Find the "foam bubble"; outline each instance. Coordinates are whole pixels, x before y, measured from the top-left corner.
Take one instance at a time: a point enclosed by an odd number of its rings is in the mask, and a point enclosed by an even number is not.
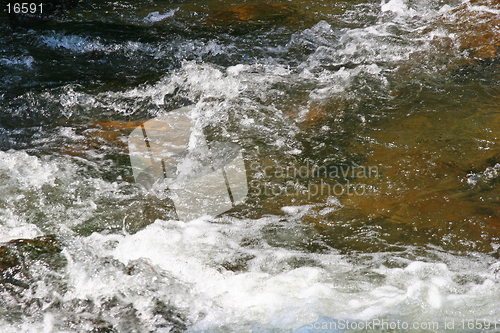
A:
[[[6,152],[0,150],[0,170],[3,180],[1,184],[3,188],[12,186],[27,189],[38,189],[45,184],[54,184],[55,175],[57,171],[57,167],[52,163],[43,161],[38,157],[28,155],[26,152],[10,150]]]
[[[305,253],[262,245],[250,248],[240,245],[244,237],[262,237],[262,228],[273,223],[274,218],[255,220],[233,220],[229,223],[215,223],[203,218],[188,222],[158,221],[134,235],[117,238],[118,244],[111,252],[113,256],[125,264],[143,257],[181,281],[193,286],[193,293],[208,298],[208,316],[192,325],[191,331],[217,331],[217,327],[229,326],[236,331],[251,323],[282,329],[295,329],[314,321],[321,315],[339,319],[368,320],[393,313],[410,313],[416,311],[424,311],[419,304],[427,304],[429,311],[440,311],[448,317],[457,318],[467,312],[467,303],[478,294],[490,293],[487,299],[494,299],[500,292],[499,285],[489,278],[485,283],[477,284],[470,280],[467,285],[459,287],[456,279],[464,274],[491,275],[488,268],[478,260],[470,267],[466,267],[471,259],[448,256],[445,262],[427,263],[411,260],[404,268],[389,268],[382,265],[374,269],[370,269],[350,263],[348,259],[335,253],[321,254],[307,254],[307,259],[316,262],[293,267],[288,264],[292,258],[300,258]],[[380,278],[371,281],[364,278],[365,274],[377,274]],[[489,317],[489,311],[495,308],[493,304],[482,310],[482,315]],[[247,258],[231,269],[225,268],[231,261],[235,262]],[[472,315],[478,316],[474,309]],[[459,307],[460,313],[454,312]]]
[[[22,238],[27,239],[38,237],[43,235],[42,231],[35,225],[27,222],[21,217],[13,213],[12,209],[0,209],[0,243]]]
[[[31,56],[27,56],[25,57],[16,57],[4,58],[0,58],[0,64],[7,66],[24,66],[31,69],[32,67],[33,62],[35,61],[33,57]]]
[[[161,21],[174,16],[176,11],[180,8],[176,8],[162,14],[161,14],[157,11],[149,13],[144,19],[145,23],[146,22],[152,23]]]
[[[80,53],[85,53],[97,51],[104,51],[109,50],[99,39],[93,40],[87,37],[87,38],[74,35],[65,35],[61,33],[51,35],[47,36],[40,36],[40,41],[47,46],[54,49],[64,49],[75,52]]]
[[[408,7],[405,1],[401,0],[391,0],[387,3],[383,0],[381,6],[381,10],[384,12],[390,11],[395,13],[399,15],[412,16],[416,15],[415,11],[408,8]]]

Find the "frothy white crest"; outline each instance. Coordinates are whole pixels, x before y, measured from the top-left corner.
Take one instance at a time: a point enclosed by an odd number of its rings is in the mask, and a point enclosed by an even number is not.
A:
[[[0,209],[0,243],[10,241],[10,240],[23,238],[26,239],[38,237],[43,235],[42,231],[35,225],[27,222],[21,217],[14,214],[11,209],[7,208],[8,209]]]
[[[483,172],[477,173],[470,173],[466,175],[465,180],[470,186],[475,186],[479,183],[487,184],[492,182],[493,181],[497,180],[500,174],[500,163],[497,163],[493,166],[487,167]]]
[[[31,69],[32,67],[33,62],[35,61],[33,57],[31,56],[26,56],[24,57],[16,57],[4,58],[0,58],[0,64],[7,66],[24,66]]]
[[[7,152],[0,151],[0,202],[4,208],[0,208],[0,242],[18,238],[34,238],[43,234],[37,226],[28,222],[24,216],[16,213],[14,207],[20,202],[27,200],[27,196],[34,192],[37,193],[41,191],[41,187],[45,185],[54,186],[54,182],[59,168],[53,163],[49,161],[44,161],[37,157],[28,155],[26,152],[11,150]]]
[[[99,39],[91,40],[90,38],[86,38],[74,35],[65,35],[61,33],[55,33],[48,36],[40,36],[41,42],[47,46],[54,49],[64,49],[80,53],[84,53],[96,51],[103,51],[110,50]]]
[[[473,11],[484,12],[495,14],[500,14],[500,10],[492,8],[485,6],[483,6],[474,5],[469,7],[469,9]]]
[[[416,13],[413,9],[409,9],[405,1],[403,0],[391,0],[387,3],[383,0],[381,6],[381,10],[384,12],[390,11],[399,15],[409,16],[413,16],[417,14]]]
[[[27,189],[32,189],[36,190],[45,184],[53,185],[54,180],[58,169],[53,163],[44,161],[37,157],[28,155],[26,152],[9,150],[8,152],[0,151],[0,173],[1,177],[0,182],[0,188],[4,188],[13,187]]]
[[[164,55],[164,51],[156,46],[151,45],[147,43],[135,42],[129,41],[123,44],[109,43],[110,44],[103,43],[99,37],[94,38],[88,37],[83,37],[76,35],[66,35],[62,33],[52,33],[54,34],[40,36],[40,42],[55,50],[65,50],[77,53],[102,52],[111,53],[121,51],[125,53],[125,56],[132,56],[138,52],[143,52],[155,55],[157,58]]]
[[[349,262],[348,258],[334,253],[316,254],[271,247],[264,242],[252,247],[242,246],[242,240],[250,238],[263,239],[263,229],[279,221],[279,217],[269,217],[257,220],[229,220],[223,223],[215,223],[206,218],[185,222],[159,220],[134,235],[122,236],[99,236],[100,241],[93,245],[104,255],[111,255],[125,264],[135,260],[146,259],[175,278],[192,286],[192,293],[207,300],[204,304],[207,316],[193,324],[190,331],[217,331],[217,327],[228,326],[236,332],[255,322],[276,329],[295,329],[312,322],[323,316],[339,319],[369,320],[392,313],[412,313],[416,311],[425,316],[438,311],[441,315],[458,320],[464,314],[489,317],[495,310],[495,301],[480,309],[468,307],[469,301],[479,302],[478,295],[492,300],[500,297],[500,288],[495,276],[495,267],[489,267],[486,260],[480,258],[476,261],[466,258],[443,255],[443,262],[432,262],[409,261],[401,268],[389,268],[381,265],[377,268],[364,268]],[[116,248],[105,251],[99,242],[105,242],[108,238],[117,241]],[[460,277],[474,275],[483,282],[476,283],[471,277],[466,285],[460,281]],[[240,269],[230,270],[223,268],[225,264],[239,261]],[[291,262],[305,258],[310,262],[295,268]],[[295,228],[302,222],[291,219],[289,228]],[[284,210],[291,213],[302,208],[291,207]],[[362,278],[366,274],[378,277],[373,279]],[[92,294],[92,287],[83,289]],[[460,313],[454,312],[457,308],[461,309]],[[386,254],[378,254],[382,259]]]
[[[150,23],[158,22],[163,20],[167,18],[173,17],[175,14],[175,12],[179,10],[179,8],[175,8],[163,14],[161,14],[157,11],[149,13],[144,19],[145,22]]]

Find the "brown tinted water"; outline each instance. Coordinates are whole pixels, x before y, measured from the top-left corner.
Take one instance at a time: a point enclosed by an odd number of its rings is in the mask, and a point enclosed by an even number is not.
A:
[[[499,119],[498,2],[494,1],[391,1],[226,1],[84,2],[51,20],[27,30],[10,28],[6,14],[0,19],[0,238],[2,247],[0,331],[71,331],[306,332],[306,325],[320,318],[359,320],[377,319],[439,322],[442,333],[444,321],[479,320],[499,323],[499,207],[500,151],[498,147]],[[193,105],[192,115],[208,141],[227,141],[243,148],[249,192],[245,203],[218,216],[178,222],[172,200],[156,188],[148,191],[134,182],[127,138],[140,125],[188,104]],[[48,251],[46,241],[57,246],[57,251]]]

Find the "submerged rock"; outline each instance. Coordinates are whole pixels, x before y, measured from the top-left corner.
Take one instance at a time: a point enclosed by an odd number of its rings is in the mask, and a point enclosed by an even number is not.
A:
[[[58,297],[66,291],[67,285],[63,280],[64,271],[67,262],[65,257],[61,254],[62,250],[57,239],[53,236],[45,236],[32,239],[16,239],[0,245],[0,317],[3,323],[17,324],[31,319],[27,318],[39,318],[49,303],[57,304]]]
[[[216,12],[212,19],[216,22],[227,24],[239,21],[243,21],[252,22],[258,24],[266,21],[283,20],[290,18],[295,11],[289,4],[279,3],[260,2],[258,3],[244,3],[238,4],[230,8]]]
[[[0,246],[0,284],[8,284],[23,288],[29,288],[30,284],[37,280],[30,268],[37,262],[46,264],[53,268],[61,267],[65,262],[59,254],[61,251],[57,239],[53,236],[45,236],[32,239],[19,239],[10,241]]]
[[[240,3],[229,7],[226,5],[222,8],[214,8],[206,22],[210,26],[233,29],[237,31],[241,30],[243,31],[251,27],[256,27],[268,25],[278,25],[283,26],[297,24],[305,21],[305,16],[297,8],[290,4],[279,2],[251,2],[249,3]]]
[[[460,49],[468,51],[472,59],[481,60],[490,59],[496,57],[500,49],[500,36],[498,33],[498,26],[500,22],[498,15],[498,10],[500,10],[500,1],[473,0],[459,6],[452,11],[452,15],[445,17],[443,21],[447,26],[448,29],[456,34],[458,38]]]

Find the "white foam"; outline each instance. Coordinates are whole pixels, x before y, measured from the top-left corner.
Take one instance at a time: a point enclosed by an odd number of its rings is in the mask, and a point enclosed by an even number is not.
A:
[[[486,255],[453,256],[437,249],[422,256],[423,249],[406,248],[405,253],[376,253],[341,255],[334,250],[315,253],[294,244],[307,240],[314,231],[302,218],[307,214],[328,215],[342,207],[338,198],[331,197],[323,204],[282,207],[283,214],[255,219],[227,217],[216,219],[205,217],[190,221],[157,221],[134,234],[110,234],[108,230],[86,237],[59,230],[53,224],[65,225],[69,228],[91,221],[117,218],[98,211],[102,202],[117,200],[119,210],[138,200],[149,203],[132,189],[122,190],[123,184],[90,177],[87,168],[100,172],[105,166],[94,161],[63,157],[43,159],[21,152],[0,152],[0,184],[2,208],[0,212],[0,242],[16,238],[32,238],[54,230],[60,235],[71,235],[65,241],[63,255],[69,260],[64,276],[65,291],[59,295],[55,285],[39,283],[32,297],[53,299],[68,307],[74,300],[91,300],[97,309],[115,296],[121,305],[132,307],[149,331],[169,329],[156,323],[155,301],[160,300],[186,316],[190,332],[225,331],[250,331],[255,325],[277,330],[293,330],[323,317],[362,320],[380,317],[414,320],[436,316],[458,320],[464,317],[496,320],[499,316],[500,282],[498,262]],[[337,31],[334,25],[324,21],[294,36],[287,47],[302,43],[313,52],[295,70],[272,62],[234,65],[226,68],[198,61],[184,61],[178,70],[168,73],[156,83],[118,92],[107,92],[92,96],[68,86],[48,95],[59,103],[65,115],[71,115],[74,110],[99,108],[122,115],[141,112],[153,117],[164,111],[165,97],[177,92],[194,103],[193,116],[201,127],[211,121],[223,123],[231,117],[245,130],[258,133],[267,144],[297,154],[303,151],[294,137],[299,131],[274,101],[284,94],[275,85],[298,84],[311,90],[310,99],[319,101],[363,87],[384,89],[393,70],[415,53],[429,51],[432,40],[451,36],[444,28],[426,29],[427,18],[450,11],[450,6],[424,9],[425,5],[399,0],[392,0],[375,7],[386,13],[371,25]],[[142,51],[161,57],[166,48],[143,43],[107,44],[100,40],[54,33],[41,38],[47,47],[79,53],[124,51],[132,53]],[[0,326],[2,332],[56,330],[66,314],[50,309],[39,321]],[[187,55],[218,55],[232,48],[214,40],[206,42],[185,41],[179,45],[174,57],[181,60]],[[477,176],[488,181],[498,178],[499,167],[495,165]],[[58,136],[75,140],[84,139],[72,130],[61,128]],[[151,22],[166,19],[175,14],[155,12],[145,18]],[[22,210],[22,204],[33,204],[32,216]],[[55,191],[61,198],[52,200],[45,191]],[[346,13],[348,23],[356,23],[351,13]],[[137,275],[127,272],[134,266],[139,267]]]
[[[136,234],[123,239],[113,252],[114,256],[125,263],[135,259],[147,258],[154,264],[166,269],[177,278],[194,285],[197,292],[210,298],[223,313],[211,312],[209,317],[198,323],[195,328],[202,328],[211,326],[216,322],[228,323],[234,321],[240,322],[269,320],[272,315],[276,316],[280,312],[287,313],[287,309],[299,314],[304,311],[301,306],[297,307],[292,300],[305,292],[305,296],[310,297],[307,289],[321,281],[321,268],[303,268],[276,275],[269,274],[258,269],[247,272],[222,272],[209,263],[231,257],[238,249],[237,241],[221,234],[221,226],[210,223],[204,220],[196,220],[185,224],[173,221],[167,222],[159,221]],[[266,255],[284,259],[291,255],[285,251],[275,251]],[[233,234],[239,230],[233,230]]]
[[[46,327],[44,323],[39,322],[35,322],[31,320],[30,321],[26,321],[19,323],[14,324],[12,323],[1,323],[0,325],[0,329],[2,332],[9,333],[35,333],[44,332],[45,328]]]
[[[492,8],[486,6],[472,5],[473,6],[469,6],[468,8],[473,11],[484,12],[495,14],[497,15],[500,14],[500,10]]]
[[[74,35],[65,35],[61,33],[59,33],[46,36],[40,36],[40,41],[50,48],[57,49],[64,49],[80,53],[84,53],[97,51],[101,51],[110,50],[99,39],[91,40],[90,38],[86,38]]]
[[[302,257],[304,253],[261,245],[257,249],[240,246],[243,237],[261,237],[262,228],[279,220],[273,217],[257,220],[233,220],[229,223],[214,223],[207,219],[200,219],[189,222],[167,221],[158,221],[134,235],[124,236],[105,236],[94,234],[90,239],[102,255],[111,254],[125,264],[143,257],[170,274],[176,279],[191,285],[193,296],[205,298],[204,309],[209,315],[193,324],[191,331],[215,331],[218,326],[230,325],[231,330],[238,331],[250,323],[258,323],[281,329],[294,329],[315,321],[320,315],[338,319],[370,320],[393,312],[402,313],[440,311],[449,318],[459,318],[464,315],[491,317],[496,310],[496,301],[478,311],[467,306],[471,299],[480,300],[476,297],[488,297],[491,301],[500,295],[499,284],[490,278],[492,268],[482,265],[480,260],[467,264],[471,259],[448,256],[449,264],[439,263],[410,262],[405,268],[389,268],[382,266],[371,271],[383,277],[372,282],[364,281],[358,270],[363,267],[351,264],[348,259],[334,253],[326,254],[307,254],[307,259],[316,261],[318,265],[306,265],[296,268],[286,264],[291,258]],[[229,271],[221,268],[220,263],[233,260],[243,253],[252,255],[243,270]],[[464,287],[455,282],[455,277],[471,273],[490,277],[484,283],[476,285],[472,280]],[[109,237],[119,242],[114,249],[105,252],[102,245]],[[87,290],[86,294],[95,293],[96,289],[80,287],[76,290]],[[99,289],[102,293],[105,289],[103,284]],[[298,208],[290,208],[294,214]]]
[[[298,214],[302,215],[306,213],[307,211],[313,207],[313,205],[306,205],[304,206],[285,206],[281,208],[282,211],[288,214],[293,215],[298,215]]]
[[[152,23],[161,21],[174,16],[176,11],[180,9],[178,8],[176,8],[161,14],[157,11],[149,13],[144,19],[145,23],[146,22]]]
[[[407,16],[412,16],[417,15],[415,11],[411,9],[409,9],[405,1],[403,0],[390,0],[390,1],[386,3],[385,0],[382,0],[381,9],[384,12],[390,11],[397,14]]]
[[[45,333],[49,333],[53,332],[54,326],[54,317],[51,312],[46,312],[44,315],[44,328],[43,332]]]
[[[57,170],[57,167],[53,164],[49,162],[45,162],[34,156],[31,156],[24,152],[11,150],[6,152],[0,150],[0,173],[3,177],[3,181],[0,183],[0,187],[8,187],[13,186],[15,187],[39,189],[43,184],[53,184]]]
[[[18,239],[28,239],[37,237],[43,235],[42,231],[35,225],[27,222],[21,217],[13,213],[12,209],[0,209],[0,243],[7,242],[11,240]]]
[[[135,42],[129,41],[123,44],[111,43],[105,43],[98,37],[93,38],[89,37],[84,37],[77,35],[67,35],[63,33],[52,33],[52,34],[40,36],[40,42],[49,47],[56,50],[64,50],[76,53],[84,53],[97,52],[112,53],[121,51],[125,53],[126,56],[132,56],[139,51],[155,55],[157,58],[164,55],[164,51],[156,46],[151,45],[147,43]]]
[[[20,57],[0,58],[0,64],[7,66],[24,66],[31,69],[34,61],[34,58],[31,56],[27,56],[23,57]]]
[[[483,172],[477,173],[469,173],[465,178],[466,182],[471,186],[475,186],[479,183],[486,183],[486,184],[490,183],[498,178],[500,174],[500,163],[498,163],[493,166],[487,167]]]

